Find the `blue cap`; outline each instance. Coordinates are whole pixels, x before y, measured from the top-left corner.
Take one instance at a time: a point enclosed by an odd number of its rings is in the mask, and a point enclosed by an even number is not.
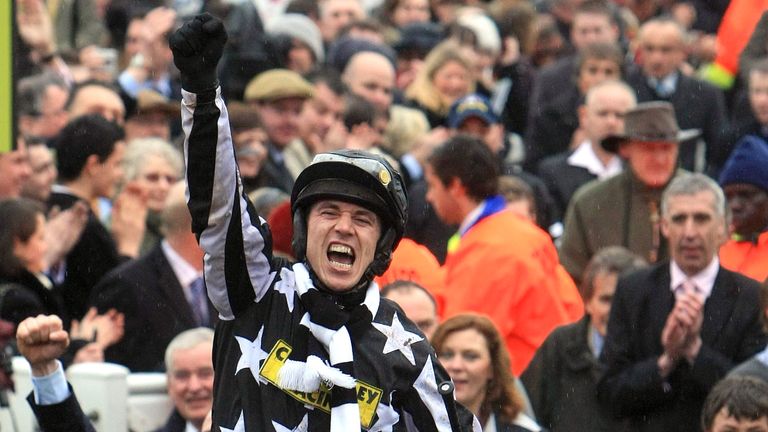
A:
[[[744,183],[753,185],[763,190],[768,192],[768,142],[754,135],[748,135],[739,140],[736,147],[732,152],[725,164],[720,176],[719,181],[722,186],[733,184]]]
[[[459,128],[468,118],[473,117],[479,118],[488,124],[493,124],[498,123],[498,118],[492,109],[490,102],[487,97],[474,93],[463,97],[454,102],[450,109],[447,122],[449,127],[453,129]]]

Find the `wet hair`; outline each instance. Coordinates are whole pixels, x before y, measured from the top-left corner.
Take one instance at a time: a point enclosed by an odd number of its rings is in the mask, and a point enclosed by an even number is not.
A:
[[[711,431],[716,416],[724,407],[727,411],[728,416],[740,420],[744,419],[757,420],[768,416],[768,382],[751,376],[737,375],[727,377],[721,381],[711,390],[704,403],[701,418],[701,425],[704,431]]]
[[[443,345],[448,337],[455,332],[472,329],[480,333],[485,340],[489,353],[493,379],[488,381],[486,393],[481,405],[478,417],[487,418],[492,411],[502,422],[511,423],[523,408],[522,396],[517,392],[514,383],[514,378],[510,371],[510,358],[503,339],[492,321],[486,316],[473,313],[466,313],[452,317],[440,324],[432,337],[431,342],[438,356],[443,349]]]
[[[661,207],[661,212],[663,216],[667,215],[670,198],[676,196],[690,196],[707,191],[712,193],[715,199],[714,208],[716,214],[728,220],[728,212],[725,198],[723,190],[716,182],[706,175],[698,173],[675,176],[662,194]]]
[[[78,117],[66,125],[62,130],[57,141],[57,166],[59,173],[59,179],[63,181],[70,181],[79,178],[88,158],[95,154],[100,162],[104,162],[113,153],[116,143],[124,139],[124,131],[120,126],[98,115],[92,114]]]
[[[461,181],[469,196],[478,201],[483,200],[498,193],[499,164],[492,152],[482,140],[471,135],[459,134],[449,139],[435,149],[428,159],[428,162],[443,185],[449,185],[454,177]]]

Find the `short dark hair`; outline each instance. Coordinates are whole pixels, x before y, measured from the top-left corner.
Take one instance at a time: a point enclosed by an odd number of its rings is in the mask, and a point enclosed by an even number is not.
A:
[[[314,85],[321,83],[323,83],[335,94],[339,96],[343,95],[345,91],[345,87],[340,74],[336,69],[326,66],[322,66],[317,68],[305,75],[305,79]]]
[[[613,273],[621,275],[643,267],[647,264],[644,259],[622,246],[610,246],[600,249],[591,259],[585,269],[581,280],[580,289],[580,293],[582,298],[585,303],[593,297],[594,293],[594,281],[598,274],[603,273]]]
[[[606,16],[612,24],[617,25],[616,16],[609,3],[605,0],[586,0],[577,7],[574,13],[574,16],[581,14],[600,15]]]
[[[459,134],[449,139],[434,150],[428,160],[436,175],[445,186],[449,185],[453,178],[459,179],[466,189],[468,195],[474,199],[480,201],[498,193],[498,181],[500,166],[495,156],[485,143],[479,138],[465,134]]]
[[[44,210],[41,204],[33,200],[25,198],[15,198],[0,201],[0,247],[0,276],[6,277],[11,276],[16,276],[24,270],[24,264],[14,253],[14,245],[16,240],[26,242],[34,233],[37,227],[37,214],[44,215]]]
[[[587,60],[604,60],[611,61],[617,65],[621,74],[623,75],[624,57],[623,53],[618,43],[608,42],[595,42],[588,44],[579,50],[575,64],[575,75],[578,76]]]
[[[113,153],[116,143],[124,138],[124,131],[120,126],[98,115],[91,114],[82,116],[73,120],[63,128],[56,143],[57,159],[57,164],[60,180],[67,181],[73,180],[79,177],[89,156],[96,154],[100,162],[104,161]]]
[[[347,131],[351,131],[356,126],[363,124],[373,127],[377,116],[377,114],[375,106],[367,100],[359,96],[351,94],[347,96],[343,116],[343,122]]]
[[[701,417],[701,423],[704,431],[710,431],[717,415],[725,407],[729,416],[739,420],[744,419],[757,420],[763,417],[768,417],[768,382],[751,376],[741,375],[727,376],[713,388],[705,400]]]

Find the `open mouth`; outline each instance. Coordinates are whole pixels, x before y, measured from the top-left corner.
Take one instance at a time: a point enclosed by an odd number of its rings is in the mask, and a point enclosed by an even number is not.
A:
[[[329,246],[327,253],[328,260],[332,267],[345,271],[350,270],[355,260],[354,252],[351,247],[345,245],[334,243]]]

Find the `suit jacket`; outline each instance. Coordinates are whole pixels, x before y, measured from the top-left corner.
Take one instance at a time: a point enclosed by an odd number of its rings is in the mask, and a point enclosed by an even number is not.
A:
[[[90,421],[83,412],[73,392],[69,397],[58,404],[48,405],[36,405],[34,398],[34,393],[29,393],[27,400],[33,411],[37,420],[41,430],[45,432],[96,432]]]
[[[681,361],[673,372],[665,380],[660,376],[657,364],[658,357],[662,354],[661,333],[675,301],[670,285],[669,260],[631,274],[619,280],[614,298],[601,360],[605,365],[606,369],[598,384],[598,396],[601,402],[613,409],[616,414],[630,419],[636,431],[699,431],[700,411],[709,390],[735,366],[751,357],[765,347],[767,340],[760,319],[762,312],[758,302],[759,283],[743,276],[720,267],[710,296],[705,303],[703,325],[701,331],[703,345],[693,364]]]
[[[578,188],[587,183],[597,178],[597,176],[589,172],[586,168],[574,166],[568,163],[568,159],[573,152],[572,150],[567,152],[548,157],[541,161],[538,168],[538,175],[544,183],[552,198],[552,221],[554,222],[563,220],[568,204]]]
[[[65,277],[60,287],[68,315],[74,319],[81,319],[86,312],[92,289],[104,275],[128,258],[119,256],[115,241],[108,230],[98,219],[94,213],[89,210],[88,219],[83,232],[78,242],[65,258],[66,266],[66,272]],[[69,193],[53,192],[48,200],[49,208],[57,206],[64,211],[82,199]]]
[[[125,314],[125,333],[121,341],[107,349],[105,353],[105,360],[125,365],[133,372],[164,371],[164,355],[166,347],[175,336],[185,330],[197,327],[193,313],[180,284],[160,245],[158,245],[145,256],[122,265],[107,275],[94,290],[92,302],[102,313],[112,307]],[[210,322],[215,323],[214,308],[209,303]]]
[[[700,129],[702,138],[706,144],[706,159],[708,163],[713,163],[712,158],[721,153],[720,149],[723,131],[727,130],[728,126],[724,97],[721,90],[706,82],[680,74],[678,80],[676,90],[669,98],[660,97],[648,84],[646,78],[639,69],[628,74],[627,83],[635,90],[638,103],[659,100],[669,101],[674,107],[680,129]],[[681,143],[679,159],[681,167],[693,171],[695,167],[695,161],[696,139],[685,143]]]
[[[599,404],[596,395],[597,382],[602,368],[590,349],[588,339],[591,326],[589,315],[585,315],[580,321],[559,327],[551,333],[537,351],[532,361],[521,376],[539,423],[552,432],[567,431],[616,432],[624,429],[622,424],[612,416],[609,410]]]
[[[291,195],[294,182],[294,178],[286,165],[283,154],[270,143],[268,146],[268,155],[258,175],[259,181],[259,185],[263,187],[273,187],[281,190]]]
[[[176,409],[174,409],[166,424],[162,427],[156,430],[155,432],[184,432],[186,427],[186,421]]]

